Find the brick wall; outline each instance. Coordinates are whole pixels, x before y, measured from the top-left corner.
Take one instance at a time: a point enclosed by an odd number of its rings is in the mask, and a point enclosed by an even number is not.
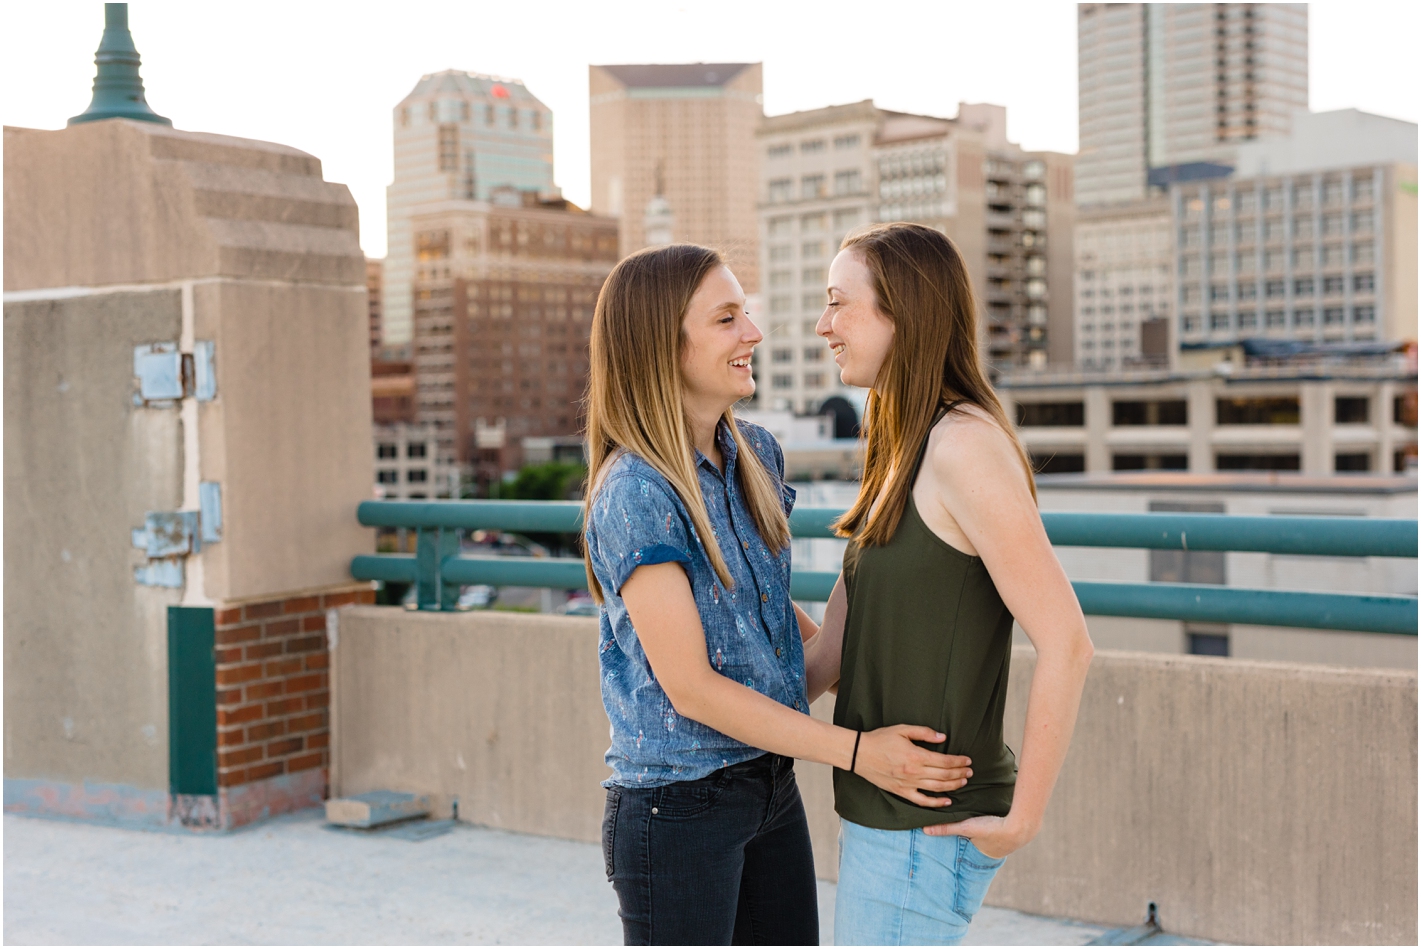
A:
[[[346,605],[374,603],[374,592],[367,588],[353,589],[217,607],[215,621],[218,746],[218,787],[223,790],[268,779],[329,767],[329,652],[326,631],[326,610]]]

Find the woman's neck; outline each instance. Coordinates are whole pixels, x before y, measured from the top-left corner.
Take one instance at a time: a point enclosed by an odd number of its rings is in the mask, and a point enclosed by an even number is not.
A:
[[[697,449],[719,469],[723,469],[723,461],[716,436],[717,425],[724,414],[725,408],[716,409],[703,406],[697,406],[687,403],[684,410],[693,446]]]

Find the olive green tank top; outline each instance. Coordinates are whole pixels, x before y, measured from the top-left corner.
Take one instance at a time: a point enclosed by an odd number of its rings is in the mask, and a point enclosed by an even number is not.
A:
[[[1004,744],[1002,733],[1011,648],[1013,620],[980,558],[962,553],[934,534],[921,518],[910,493],[895,534],[887,545],[863,547],[851,539],[842,562],[848,607],[834,723],[839,726],[866,731],[893,724],[927,725],[948,736],[943,744],[918,744],[943,753],[971,756],[973,774],[964,787],[947,794],[953,803],[941,809],[924,808],[879,788],[854,773],[834,769],[835,808],[843,818],[870,828],[904,830],[985,815],[1005,816],[1010,808],[1016,776],[1015,754]],[[925,438],[912,473],[914,483],[928,444]],[[939,410],[934,425],[957,403]]]

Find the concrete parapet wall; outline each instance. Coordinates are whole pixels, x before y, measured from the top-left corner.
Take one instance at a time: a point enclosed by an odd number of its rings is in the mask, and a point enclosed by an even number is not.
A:
[[[1416,673],[1100,651],[1091,669],[1076,735],[1040,837],[1009,860],[987,896],[990,904],[1123,926],[1141,922],[1148,900],[1158,902],[1166,929],[1179,934],[1242,943],[1415,943],[1417,930],[1417,682]],[[460,818],[507,829],[592,841],[600,839],[607,723],[600,702],[595,620],[496,613],[413,613],[391,608],[351,607],[340,611],[333,656],[332,793],[351,794],[381,788],[432,793],[446,814],[457,796]],[[834,876],[834,819],[827,767],[798,765],[821,876]],[[1010,743],[1018,749],[1034,653],[1020,647],[1014,653],[1007,726]]]

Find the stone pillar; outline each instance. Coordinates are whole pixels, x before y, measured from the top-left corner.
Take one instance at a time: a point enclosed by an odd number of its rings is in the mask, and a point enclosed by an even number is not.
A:
[[[357,210],[346,186],[324,182],[319,160],[290,147],[110,118],[55,131],[4,129],[5,496],[9,521],[5,535],[5,808],[155,826],[227,827],[322,800],[328,764],[326,609],[369,600],[373,593],[348,577],[349,557],[372,546],[354,511],[371,493],[371,436],[365,266],[357,236]]]
[[[1212,435],[1215,424],[1215,398],[1212,382],[1208,379],[1197,379],[1189,382],[1187,389],[1187,405],[1189,438],[1188,471],[1195,473],[1214,472],[1215,464]]]
[[[1335,464],[1333,445],[1333,386],[1326,382],[1303,382],[1300,388],[1301,459],[1301,473],[1311,475],[1329,475],[1334,472]]]
[[[1107,440],[1107,436],[1112,423],[1112,408],[1108,388],[1097,385],[1085,387],[1083,391],[1086,434],[1085,457],[1085,470],[1089,473],[1108,472],[1112,470],[1112,460]]]

